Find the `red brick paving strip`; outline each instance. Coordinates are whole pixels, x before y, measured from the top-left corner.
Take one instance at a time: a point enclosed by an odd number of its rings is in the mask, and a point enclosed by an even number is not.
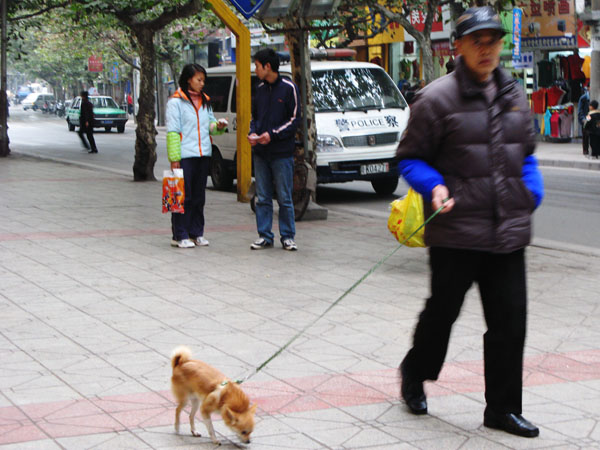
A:
[[[5,444],[48,439],[171,425],[174,418],[174,405],[169,391],[162,391],[77,400],[23,405],[0,408],[0,445]],[[253,401],[258,404],[261,414],[281,414],[397,401],[399,396],[397,371],[393,369],[344,374],[322,375],[267,382],[248,382],[244,384],[244,389]],[[525,362],[524,386],[532,386],[600,379],[600,349],[559,354],[545,354],[528,357]],[[429,397],[484,391],[482,360],[446,364],[438,382],[427,384],[426,389]]]

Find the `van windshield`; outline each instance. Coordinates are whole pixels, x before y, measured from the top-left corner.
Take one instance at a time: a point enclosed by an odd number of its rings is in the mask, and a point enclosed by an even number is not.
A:
[[[407,104],[396,86],[391,79],[382,69],[374,68],[355,68],[349,69],[320,70],[312,72],[312,82],[315,112],[340,111],[348,111],[391,108],[406,108]]]

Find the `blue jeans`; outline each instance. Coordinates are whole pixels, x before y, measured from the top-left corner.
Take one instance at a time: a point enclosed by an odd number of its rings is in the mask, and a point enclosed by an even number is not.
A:
[[[200,237],[204,235],[204,226],[205,222],[204,217],[205,193],[210,163],[210,157],[197,157],[192,158],[185,158],[179,161],[184,174],[184,187],[185,191],[184,208],[184,214],[173,213],[171,218],[172,226],[173,239],[179,241],[184,239]]]
[[[272,231],[273,211],[273,193],[275,189],[279,206],[279,231],[282,239],[295,238],[295,224],[294,207],[292,198],[293,186],[294,160],[293,156],[273,159],[254,155],[254,171],[257,200],[256,205],[256,215],[257,229],[259,236],[272,243],[274,239],[274,235]]]

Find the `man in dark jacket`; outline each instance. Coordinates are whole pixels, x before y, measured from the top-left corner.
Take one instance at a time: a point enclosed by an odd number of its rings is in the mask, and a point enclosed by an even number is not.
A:
[[[283,249],[293,251],[298,249],[295,240],[295,225],[294,206],[292,197],[293,187],[295,135],[300,119],[300,101],[297,88],[293,82],[279,75],[279,60],[275,51],[269,48],[258,51],[254,56],[256,76],[262,81],[258,84],[252,103],[252,117],[248,139],[253,148],[253,160],[257,200],[255,211],[259,238],[251,244],[251,249],[256,250],[272,247],[274,238],[272,230],[273,206],[273,189],[275,189],[279,206],[279,230]]]
[[[517,83],[498,67],[504,32],[496,12],[491,7],[469,8],[458,20],[456,30],[458,56],[454,72],[433,82],[418,93],[412,106],[407,131],[398,148],[399,167],[407,182],[423,196],[426,218],[441,207],[441,212],[425,228],[425,240],[428,245],[431,271],[431,294],[419,319],[413,338],[413,346],[400,365],[402,395],[410,411],[416,414],[426,414],[427,404],[422,382],[437,379],[445,359],[451,328],[459,314],[466,292],[474,282],[478,283],[487,329],[484,339],[486,409],[484,415],[484,425],[524,437],[536,437],[540,431],[522,416],[522,374],[526,321],[525,248],[530,242],[532,213],[543,197],[543,183],[533,154],[535,141],[529,109],[524,93]]]
[[[89,100],[88,93],[87,91],[82,91],[80,95],[82,100],[80,110],[80,127],[78,133],[84,147],[89,150],[89,153],[98,153],[93,133],[94,120],[93,105]],[[84,132],[87,137],[87,142],[84,136]]]

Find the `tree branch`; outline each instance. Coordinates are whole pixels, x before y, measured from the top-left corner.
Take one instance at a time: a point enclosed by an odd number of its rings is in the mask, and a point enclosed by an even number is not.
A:
[[[12,22],[27,19],[41,15],[45,14],[45,13],[55,9],[61,8],[69,5],[71,1],[67,1],[54,5],[52,5],[32,13],[20,16],[11,17],[7,19]]]

